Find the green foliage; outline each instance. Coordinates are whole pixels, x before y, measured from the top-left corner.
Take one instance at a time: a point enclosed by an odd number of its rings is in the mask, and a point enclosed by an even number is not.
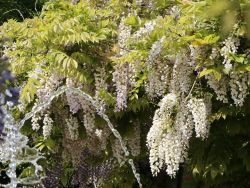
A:
[[[8,38],[7,45],[12,45],[12,42],[15,41],[15,50],[10,49],[7,54],[15,59],[15,63],[12,63],[13,70],[16,75],[25,74],[28,78],[27,83],[22,91],[21,98],[22,102],[31,102],[34,98],[37,87],[37,80],[27,73],[38,69],[42,72],[51,73],[56,70],[63,75],[74,78],[82,82],[91,82],[91,75],[88,75],[95,64],[92,58],[99,58],[102,49],[95,48],[100,52],[96,53],[94,49],[97,43],[103,43],[103,48],[105,45],[105,41],[115,33],[113,29],[114,24],[111,21],[113,12],[100,9],[94,9],[90,4],[83,2],[73,6],[70,2],[55,1],[57,2],[53,2],[47,3],[40,17],[36,17],[33,19],[28,19],[23,22],[19,23],[12,20],[2,26],[2,30],[5,34],[1,38]],[[101,48],[102,44],[98,44],[99,48]],[[86,54],[88,48],[90,54]],[[85,52],[84,52],[79,49],[85,49]]]
[[[240,119],[235,120],[235,116],[231,116],[224,120],[220,120],[215,122],[212,129],[210,138],[204,142],[200,142],[196,140],[192,140],[191,156],[192,154],[191,160],[193,165],[193,173],[197,179],[202,180],[205,187],[223,186],[230,187],[244,187],[247,185],[246,181],[249,174],[249,148],[248,141],[249,137],[244,134],[250,129],[245,127],[247,121],[249,121],[249,117],[244,117],[236,116]],[[233,176],[235,180],[241,179],[241,181],[237,183],[237,185],[230,181]]]
[[[25,88],[24,86],[22,92],[20,96],[20,100],[25,103],[29,103],[34,100],[35,95],[37,90],[38,85],[39,87],[39,82],[38,80],[34,78],[30,78],[27,82],[25,86]]]
[[[35,146],[37,148],[39,148],[37,149],[41,151],[45,149],[46,149],[50,151],[53,151],[55,149],[55,145],[56,145],[55,141],[50,138],[45,140],[43,139],[45,138],[41,137],[36,140],[36,142],[37,142]]]

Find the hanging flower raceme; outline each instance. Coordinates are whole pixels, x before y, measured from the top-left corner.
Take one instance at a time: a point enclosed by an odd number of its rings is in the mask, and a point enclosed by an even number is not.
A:
[[[151,99],[159,97],[162,97],[166,91],[167,87],[168,89],[168,85],[169,73],[170,69],[168,65],[165,61],[157,60],[162,50],[163,46],[163,42],[165,41],[165,37],[162,37],[162,38],[154,43],[153,44],[149,52],[148,59],[146,60],[146,64],[148,73],[148,77],[145,84],[145,87],[147,94]]]
[[[248,82],[248,73],[231,73],[230,75],[230,79],[229,83],[231,92],[231,97],[233,100],[235,105],[238,106],[243,106],[245,99],[249,92],[249,86],[250,86]]]
[[[210,127],[210,123],[208,119],[208,117],[211,113],[211,102],[210,98],[207,97],[203,99],[192,98],[188,101],[188,105],[187,105],[192,114],[195,127],[196,137],[199,137],[203,139],[207,138],[209,134]]]
[[[130,40],[138,41],[139,40],[144,37],[149,35],[154,29],[156,25],[156,22],[154,21],[150,21],[146,22],[144,26],[139,29],[132,35]]]
[[[222,47],[220,52],[224,59],[222,63],[224,65],[224,69],[226,73],[230,73],[228,72],[231,71],[233,67],[233,65],[231,61],[230,56],[231,54],[235,54],[237,51],[239,44],[239,40],[237,38],[233,37],[228,37],[223,43],[224,46]]]
[[[135,70],[133,66],[129,62],[125,62],[125,63],[115,65],[113,74],[113,78],[112,80],[116,89],[116,98],[117,102],[116,107],[116,111],[120,111],[126,109],[127,105],[127,100],[130,89],[132,88],[135,83],[134,78],[135,74]],[[128,52],[127,45],[127,41],[129,38],[131,34],[131,26],[127,26],[125,23],[125,19],[123,16],[120,22],[118,38],[118,45],[120,49],[120,51],[119,56],[123,56],[127,54]]]
[[[93,106],[90,102],[86,100],[82,100],[81,103],[84,114],[83,120],[84,126],[86,130],[87,134],[91,136],[95,134],[94,131],[95,133],[95,115],[96,111],[93,107]]]
[[[175,177],[179,169],[181,163],[183,163],[187,157],[188,153],[189,144],[189,140],[192,135],[193,125],[192,117],[185,103],[183,102],[178,109],[178,111],[174,121],[172,129],[169,131],[164,133],[159,148],[159,162],[161,168],[166,169],[167,174],[171,177]]]
[[[185,55],[185,53],[182,54],[184,55],[179,54],[176,56],[172,72],[170,87],[170,90],[180,95],[184,95],[188,93],[189,92],[192,85],[192,80],[191,75],[193,75],[194,66],[191,61],[190,63],[188,59]]]
[[[67,133],[66,135],[68,135],[69,139],[73,140],[77,140],[79,136],[79,132],[78,131],[79,125],[78,121],[76,117],[72,117],[72,115],[70,118],[66,119],[66,123]]]
[[[159,160],[159,152],[160,154],[159,148],[161,144],[163,136],[164,136],[164,132],[166,132],[171,128],[173,121],[171,117],[172,114],[174,110],[174,108],[177,102],[177,99],[175,94],[172,93],[167,95],[163,98],[159,104],[160,108],[156,110],[153,120],[153,123],[147,135],[147,145],[149,149],[149,158],[151,169],[153,175],[157,175],[162,167],[162,163]]]
[[[67,99],[70,110],[73,114],[77,113],[79,110],[83,110],[83,121],[87,134],[90,135],[94,134],[95,129],[95,114],[96,110],[93,107],[91,103],[83,98],[77,94],[70,91],[67,91],[66,94]],[[76,88],[82,89],[82,86],[74,82],[72,79],[68,78],[67,77],[66,82],[67,87]]]
[[[103,113],[101,112],[105,112],[107,104],[106,103],[102,98],[101,95],[102,92],[107,90],[108,88],[108,84],[106,83],[107,75],[107,74],[104,67],[98,67],[95,74],[94,73],[95,83],[95,97],[98,107],[97,111]]]
[[[50,116],[49,118],[49,114],[45,114],[43,121],[43,135],[46,140],[50,135],[51,135],[53,123],[53,120]]]
[[[78,95],[73,93],[69,91],[67,92],[66,93],[67,101],[70,108],[70,110],[73,114],[76,113],[82,108],[81,103],[83,99],[78,97]],[[72,79],[68,78],[66,80],[66,86],[68,87],[72,87],[81,88],[81,86],[76,84]]]
[[[116,101],[117,99],[116,107],[116,111],[120,111],[126,109],[127,107],[127,103],[128,95],[131,90],[135,84],[135,80],[134,76],[135,74],[135,70],[131,64],[129,63],[122,63],[124,64],[119,64],[115,66],[115,70],[113,73],[113,81],[115,85],[116,89],[116,96],[117,94]]]
[[[127,41],[131,35],[131,33],[132,27],[128,25],[125,24],[125,17],[122,17],[119,25],[118,32],[119,33],[118,36],[118,45],[120,49],[120,54],[118,55],[122,56],[124,55],[128,52],[127,45]]]
[[[228,83],[229,81],[227,77],[224,77],[220,80],[216,80],[214,76],[214,75],[209,74],[204,77],[207,79],[207,82],[210,88],[212,88],[216,95],[216,99],[223,102],[224,103],[228,103],[228,98],[227,94],[228,90]]]
[[[149,157],[151,169],[153,175],[157,175],[161,169],[165,169],[169,176],[175,177],[179,169],[181,163],[183,163],[187,157],[188,154],[189,142],[193,132],[193,128],[195,128],[196,136],[203,139],[207,138],[209,133],[210,125],[208,118],[211,112],[211,101],[208,97],[201,99],[191,98],[188,102],[178,99],[174,94],[167,94],[162,100],[159,104],[160,108],[156,110],[153,121],[153,124],[147,136],[147,145],[148,145],[150,154]]]
[[[62,82],[62,77],[56,74],[53,74],[46,79],[40,79],[41,85],[37,90],[37,97],[33,106],[32,109],[33,110],[39,106],[43,101],[47,101],[51,96],[51,92],[52,93],[59,87]],[[50,106],[49,106],[45,108],[44,108],[33,116],[32,116],[31,120],[32,124],[32,128],[33,130],[38,131],[40,128],[40,121],[43,121],[43,128],[42,126],[43,131],[43,135],[45,139],[49,137],[51,133],[53,123],[53,119],[50,117],[49,116],[50,114],[49,109],[50,111]]]

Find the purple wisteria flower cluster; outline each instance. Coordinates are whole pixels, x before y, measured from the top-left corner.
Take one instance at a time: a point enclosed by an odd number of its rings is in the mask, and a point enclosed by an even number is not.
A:
[[[7,70],[3,70],[0,75],[0,133],[2,136],[2,132],[4,127],[3,119],[4,117],[4,113],[2,108],[7,105],[8,107],[12,107],[16,105],[18,103],[19,95],[19,88],[13,86],[14,79],[15,79],[11,72]]]

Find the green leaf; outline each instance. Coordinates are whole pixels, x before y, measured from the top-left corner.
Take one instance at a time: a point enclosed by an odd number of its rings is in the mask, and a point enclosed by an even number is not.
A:
[[[246,70],[250,72],[250,65],[249,65],[245,67]]]
[[[55,148],[56,144],[54,140],[50,138],[45,141],[45,146],[49,149],[47,150],[53,151]]]
[[[215,77],[215,79],[219,81],[221,79],[222,75],[222,73],[216,68],[205,68],[204,70],[199,73],[199,78],[200,78],[208,74],[209,74],[213,73],[214,77]]]
[[[213,44],[217,42],[219,42],[217,41],[221,38],[220,37],[215,35],[216,34],[213,34],[209,35],[205,37],[203,38],[205,39],[194,39],[194,42],[193,40],[192,45],[196,46],[200,46],[204,45]]]
[[[64,173],[60,178],[61,181],[64,187],[67,187],[68,183],[68,178]]]
[[[35,174],[35,167],[34,166],[30,166],[26,168],[25,168],[19,176],[19,178],[22,178],[29,177]]]
[[[124,22],[126,25],[136,26],[139,25],[139,20],[137,16],[130,16],[126,18]]]
[[[206,69],[206,68],[199,73],[199,78],[200,78],[208,74],[211,74],[213,71],[213,69]]]
[[[215,178],[218,174],[218,170],[213,168],[212,168],[210,172],[211,174],[212,179],[216,179]]]
[[[207,36],[204,38],[204,41],[208,44],[213,44],[219,41],[220,37],[215,35],[216,34],[211,34]]]
[[[61,65],[64,70],[65,70],[73,68],[76,69],[78,68],[78,62],[73,58],[69,56],[63,52],[56,50],[55,50],[51,52],[52,56],[53,58],[54,56],[55,62],[59,68]]]
[[[200,173],[197,167],[194,167],[192,171],[193,176],[196,176],[200,174]]]
[[[20,100],[24,103],[29,103],[34,100],[35,95],[38,87],[40,84],[38,80],[34,78],[29,78],[26,84],[23,88],[20,96]]]
[[[244,64],[242,63],[244,63],[246,58],[245,59],[246,55],[244,54],[236,54],[230,53],[229,55],[229,59],[230,59],[238,63]]]
[[[239,64],[235,69],[236,71],[240,72],[244,71],[242,72],[248,71],[246,72],[250,72],[250,65],[248,64],[249,65]]]

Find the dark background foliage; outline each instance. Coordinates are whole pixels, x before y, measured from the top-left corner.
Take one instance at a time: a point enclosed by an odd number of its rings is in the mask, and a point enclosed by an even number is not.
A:
[[[45,0],[0,0],[0,24],[1,24],[9,19],[14,19],[20,21],[24,20],[23,19],[22,16],[25,18],[30,18],[34,16],[36,14],[42,9],[42,5],[47,1]]]

